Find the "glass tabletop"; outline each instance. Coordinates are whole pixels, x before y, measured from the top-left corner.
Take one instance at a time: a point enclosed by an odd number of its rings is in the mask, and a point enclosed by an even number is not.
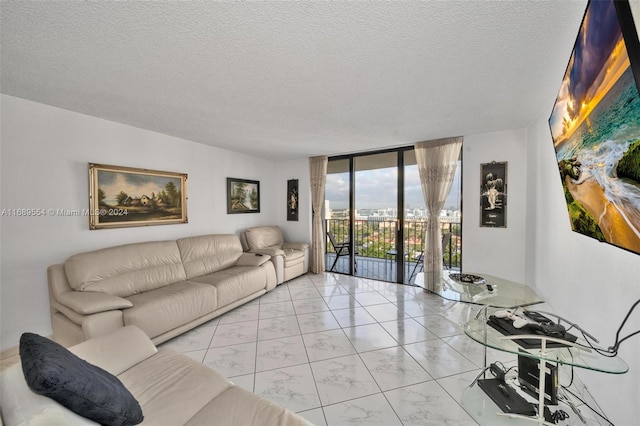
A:
[[[506,336],[487,324],[488,317],[500,309],[493,307],[487,307],[480,311],[476,317],[464,326],[465,333],[471,338],[481,344],[498,350],[556,363],[571,365],[581,368],[612,374],[622,374],[628,372],[628,365],[619,356],[611,357],[600,354],[594,349],[589,347],[586,341],[580,338],[574,343],[578,346],[555,348],[546,348],[543,354],[540,348],[533,348],[525,349],[513,340],[509,340],[510,336]],[[530,336],[516,336],[521,339]],[[552,338],[544,338],[548,341],[552,341]]]
[[[468,275],[474,275],[481,276],[486,282],[479,284],[466,283],[455,280],[449,276],[457,272],[445,270],[442,276],[440,289],[435,293],[448,300],[464,302],[506,308],[514,308],[520,306],[526,306],[544,302],[536,293],[527,286],[522,284],[501,278],[486,274],[466,273]],[[424,288],[424,272],[417,274],[415,284]]]

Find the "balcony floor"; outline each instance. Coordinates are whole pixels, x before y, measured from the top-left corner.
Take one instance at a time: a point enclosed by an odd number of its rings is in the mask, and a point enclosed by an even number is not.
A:
[[[357,272],[354,274],[359,277],[374,279],[384,281],[395,282],[396,270],[395,256],[390,256],[386,259],[372,258],[370,257],[356,256]],[[349,260],[348,256],[341,256],[331,272],[349,274]],[[416,262],[410,261],[405,263],[404,273],[405,283],[409,283],[408,281],[416,266]],[[325,267],[328,272],[335,259],[335,253],[325,253]],[[416,268],[416,273],[422,271],[422,264]],[[415,273],[410,283],[414,284],[415,278]],[[454,271],[460,268],[452,267]]]

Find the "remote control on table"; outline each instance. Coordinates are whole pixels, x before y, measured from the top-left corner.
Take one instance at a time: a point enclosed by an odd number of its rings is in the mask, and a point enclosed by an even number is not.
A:
[[[535,322],[543,324],[550,324],[554,321],[537,312],[533,311],[526,311],[525,309],[524,314],[525,316]]]

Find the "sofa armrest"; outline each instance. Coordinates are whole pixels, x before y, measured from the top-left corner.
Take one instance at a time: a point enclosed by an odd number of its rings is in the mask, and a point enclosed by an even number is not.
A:
[[[304,251],[304,250],[308,249],[309,245],[308,243],[296,242],[285,242],[283,245],[283,249],[291,249]]]
[[[262,265],[271,259],[271,255],[256,253],[243,253],[238,259],[236,266],[260,266]]]
[[[126,326],[113,332],[107,334],[92,338],[69,348],[69,350],[81,358],[90,363],[100,367],[114,375],[118,375],[132,367],[157,353],[157,350],[155,346],[144,332],[135,326]]]
[[[57,301],[61,304],[80,314],[86,315],[113,310],[123,309],[132,307],[133,305],[129,300],[119,297],[98,292],[66,291],[56,295]]]
[[[283,256],[284,252],[281,248],[277,247],[265,247],[267,248],[253,249],[248,252],[252,253],[268,255],[272,257],[279,256]]]

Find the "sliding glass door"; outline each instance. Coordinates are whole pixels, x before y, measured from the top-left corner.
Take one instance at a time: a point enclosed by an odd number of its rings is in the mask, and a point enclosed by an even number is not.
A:
[[[327,271],[351,274],[356,270],[356,252],[353,248],[358,246],[352,243],[353,228],[351,227],[353,212],[352,170],[353,158],[338,158],[328,162],[325,190],[325,199],[324,212],[326,236],[326,248],[325,263]]]
[[[403,283],[414,283],[418,273],[422,272],[423,266],[423,260],[424,240],[426,232],[427,211],[425,205],[415,153],[413,150],[404,151],[403,173],[404,179],[404,204],[405,210],[403,232],[406,263]],[[442,236],[443,268],[461,271],[462,230],[461,225],[462,203],[462,161],[460,157],[451,190],[439,217]]]
[[[355,217],[353,223],[356,244],[359,256],[362,260],[360,267],[355,271],[354,275],[367,278],[375,278],[393,282],[397,281],[397,260],[399,248],[397,242],[403,240],[399,238],[399,217],[398,192],[398,152],[386,152],[375,154],[358,156],[354,158],[355,182],[354,186],[355,204]]]
[[[413,283],[418,273],[422,271],[422,255],[426,226],[426,211],[413,146],[398,149],[330,158],[327,173],[324,214],[327,238],[326,270],[367,278],[402,283]],[[450,196],[440,216],[443,235],[448,232],[451,237],[444,251],[443,261],[446,268],[460,269],[461,229],[460,225],[461,209],[461,163]]]

